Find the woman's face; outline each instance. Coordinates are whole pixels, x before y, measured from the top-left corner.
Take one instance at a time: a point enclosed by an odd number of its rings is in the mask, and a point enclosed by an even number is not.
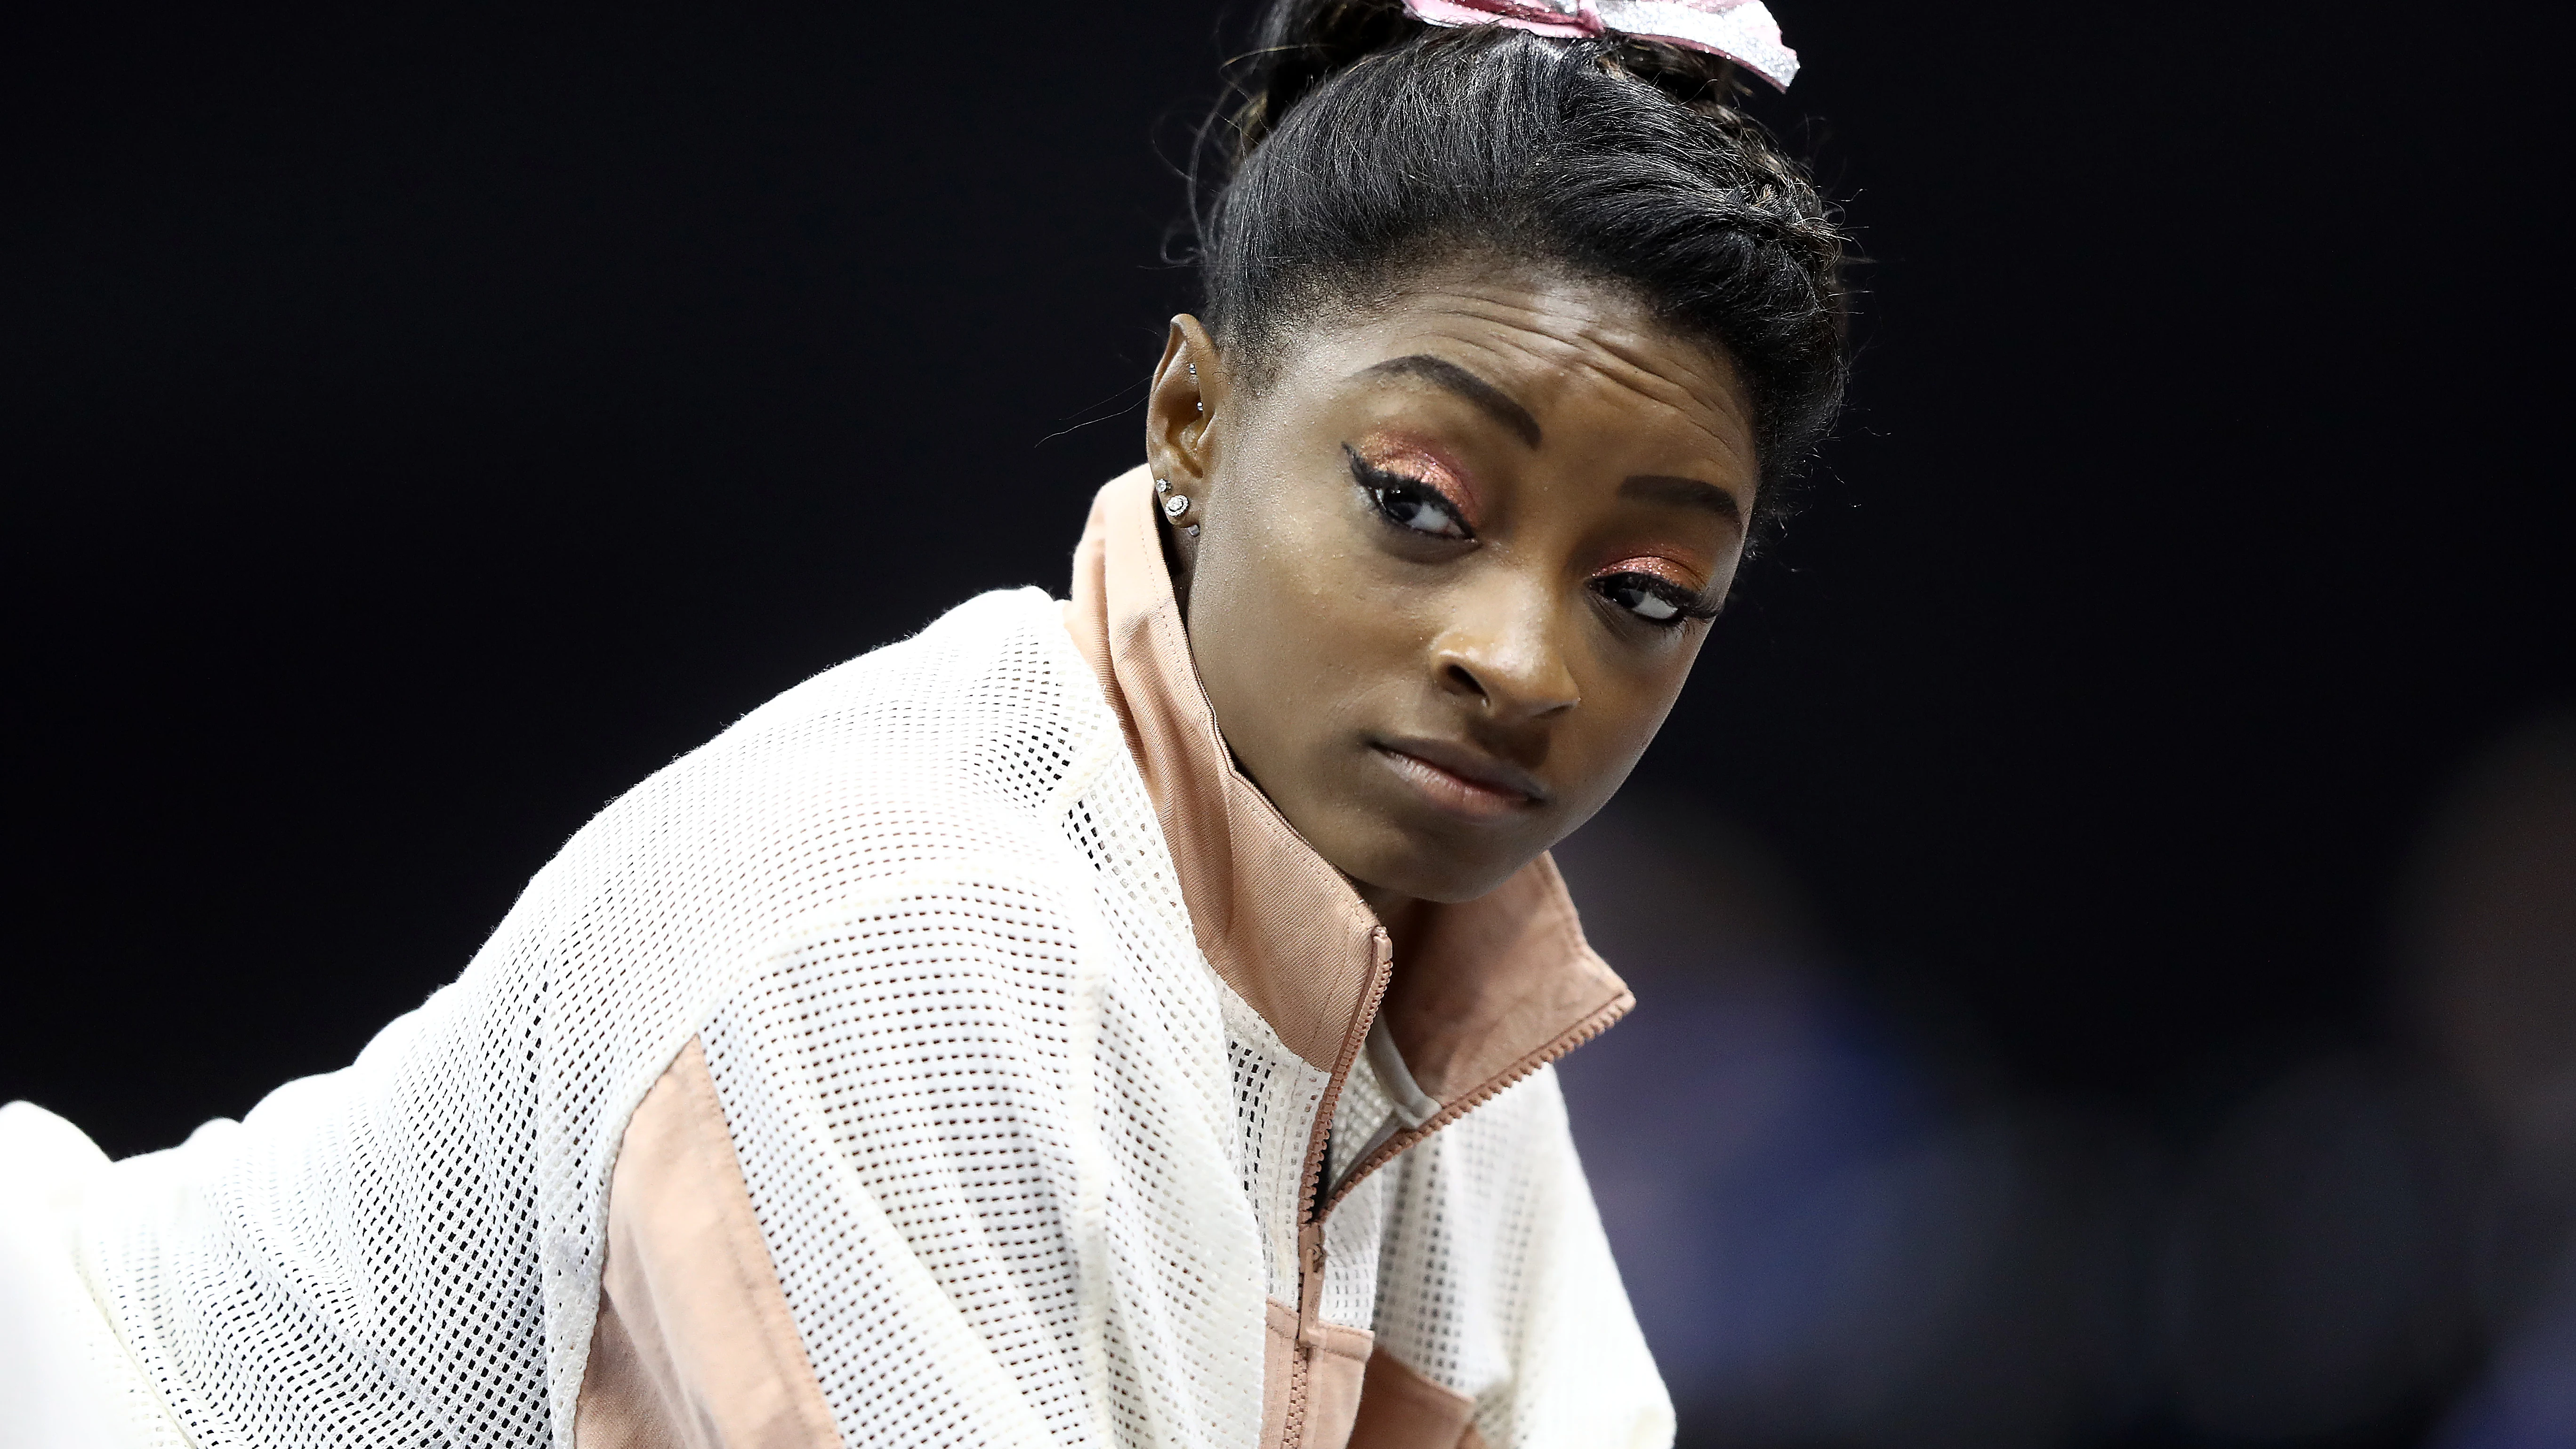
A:
[[[1192,653],[1221,731],[1241,768],[1324,858],[1373,894],[1458,902],[1484,894],[1592,815],[1626,777],[1673,705],[1739,561],[1758,477],[1748,396],[1725,357],[1673,334],[1622,292],[1525,268],[1463,265],[1423,277],[1391,304],[1320,326],[1290,344],[1256,393],[1236,385],[1196,319],[1178,318],[1149,403],[1149,461],[1192,506],[1171,528]]]

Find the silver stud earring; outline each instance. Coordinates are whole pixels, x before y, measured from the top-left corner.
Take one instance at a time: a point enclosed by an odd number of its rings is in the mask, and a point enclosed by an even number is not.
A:
[[[1155,481],[1155,491],[1158,496],[1168,495],[1171,487],[1168,479],[1158,477]]]
[[[1194,523],[1185,526],[1185,533],[1190,539],[1195,539],[1200,535],[1201,525]]]
[[[1190,500],[1186,495],[1173,494],[1163,499],[1162,508],[1167,518],[1176,520],[1191,507]]]

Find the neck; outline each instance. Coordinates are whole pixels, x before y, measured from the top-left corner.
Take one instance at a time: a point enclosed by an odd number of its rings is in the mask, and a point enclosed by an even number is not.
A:
[[[1422,914],[1428,904],[1423,900],[1353,880],[1352,886],[1388,933],[1397,960],[1404,960],[1408,945],[1417,933]]]

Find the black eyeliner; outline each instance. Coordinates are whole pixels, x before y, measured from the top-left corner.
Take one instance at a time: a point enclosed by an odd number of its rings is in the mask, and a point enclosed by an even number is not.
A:
[[[1471,541],[1477,536],[1457,507],[1443,491],[1424,480],[1382,468],[1367,461],[1348,442],[1340,445],[1349,462],[1355,484],[1371,494],[1374,505],[1382,516],[1386,516],[1385,495],[1391,491],[1415,496],[1441,511],[1459,531],[1453,542]],[[1389,515],[1388,522],[1396,527],[1405,527]]]
[[[1678,613],[1671,620],[1653,620],[1637,616],[1641,622],[1660,628],[1672,628],[1691,621],[1705,622],[1716,618],[1723,607],[1723,597],[1713,598],[1704,591],[1681,592],[1670,581],[1649,573],[1632,571],[1604,576],[1595,581],[1597,586],[1624,579],[1642,580],[1648,586],[1646,590],[1675,607]],[[1623,611],[1635,615],[1635,610],[1620,606]]]

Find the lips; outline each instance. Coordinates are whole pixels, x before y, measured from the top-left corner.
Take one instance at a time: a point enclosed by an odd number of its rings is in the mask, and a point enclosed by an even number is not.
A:
[[[1375,742],[1376,753],[1396,773],[1433,804],[1449,812],[1487,820],[1544,804],[1548,793],[1532,774],[1471,746],[1431,739],[1399,739]]]

